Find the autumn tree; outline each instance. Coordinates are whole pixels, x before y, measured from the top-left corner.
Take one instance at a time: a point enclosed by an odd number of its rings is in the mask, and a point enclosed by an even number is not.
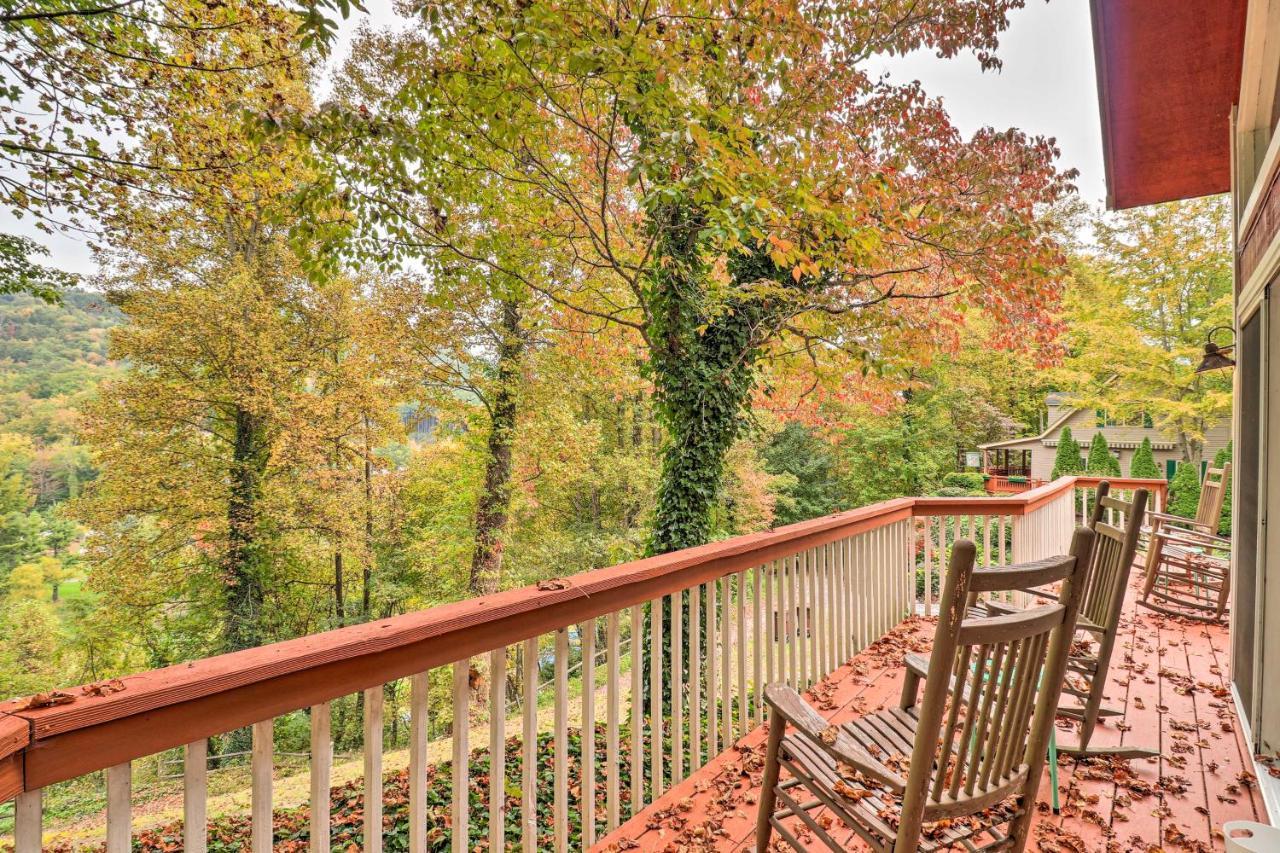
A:
[[[394,374],[384,370],[380,317],[366,298],[367,282],[307,277],[282,225],[290,194],[308,177],[287,145],[252,134],[241,113],[224,109],[290,101],[306,105],[305,71],[297,54],[289,65],[266,61],[281,39],[293,39],[297,21],[279,10],[274,17],[259,14],[254,29],[200,40],[199,52],[240,57],[245,71],[201,76],[201,85],[168,92],[173,118],[165,133],[149,137],[137,156],[152,168],[147,192],[124,186],[104,199],[104,286],[130,322],[113,333],[112,355],[132,365],[126,377],[107,385],[86,416],[86,434],[105,470],[80,502],[80,514],[93,530],[91,583],[143,627],[156,624],[157,659],[237,649],[331,625],[345,583],[320,574],[311,554],[355,555],[367,569],[372,558],[368,540],[374,447],[393,424]],[[194,167],[211,155],[246,166],[214,172]],[[175,601],[200,602],[200,607],[170,608]],[[316,588],[333,589],[334,597],[313,595]]]
[[[1064,365],[1063,378],[1073,390],[1072,398],[1084,406],[1103,409],[1119,417],[1150,415],[1155,427],[1174,440],[1183,461],[1200,462],[1206,430],[1231,414],[1230,377],[1195,373],[1209,328],[1231,323],[1232,273],[1229,201],[1219,196],[1132,209],[1100,217],[1095,224],[1097,250],[1082,262],[1068,295],[1067,312],[1071,356]]]
[[[857,377],[874,365],[910,363],[927,349],[953,342],[963,309],[973,305],[995,317],[993,345],[1049,347],[1057,329],[1046,313],[1057,303],[1059,251],[1036,221],[1036,207],[1066,192],[1066,177],[1053,171],[1053,142],[987,129],[966,140],[919,87],[870,75],[864,65],[874,55],[927,48],[949,57],[971,50],[986,68],[999,65],[993,53],[1013,2],[929,2],[906,9],[881,0],[855,0],[818,8],[755,2],[731,11],[692,0],[673,7],[512,2],[421,6],[418,31],[378,37],[385,68],[382,98],[301,117],[303,129],[322,144],[332,180],[315,185],[316,210],[330,210],[335,195],[355,210],[338,234],[356,254],[396,257],[431,253],[478,262],[566,309],[633,330],[644,342],[665,444],[651,548],[659,552],[706,542],[730,449],[743,433],[764,360],[794,356],[827,376]],[[504,237],[539,249],[540,262],[517,266],[476,248],[474,221],[502,222]],[[276,122],[293,123],[286,111],[273,111]]]

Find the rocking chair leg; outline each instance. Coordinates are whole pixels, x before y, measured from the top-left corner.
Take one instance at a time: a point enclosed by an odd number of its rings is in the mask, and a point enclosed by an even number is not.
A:
[[[773,828],[772,819],[777,797],[776,790],[780,769],[779,755],[781,742],[786,726],[784,718],[774,710],[770,715],[770,723],[764,771],[759,806],[756,835],[756,853],[767,853]]]

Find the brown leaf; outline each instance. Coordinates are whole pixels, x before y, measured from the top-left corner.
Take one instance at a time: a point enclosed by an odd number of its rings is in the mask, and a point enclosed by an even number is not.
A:
[[[26,699],[18,706],[18,710],[27,710],[69,704],[77,700],[72,694],[60,691],[54,691],[47,693],[37,693]]]
[[[539,591],[554,591],[567,589],[570,585],[567,580],[560,578],[549,578],[537,582],[536,587]]]

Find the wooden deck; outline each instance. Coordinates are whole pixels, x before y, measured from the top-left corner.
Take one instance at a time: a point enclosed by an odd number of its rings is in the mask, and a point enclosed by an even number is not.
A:
[[[1141,760],[1080,762],[1061,756],[1059,763],[1060,816],[1052,813],[1048,772],[1042,783],[1030,850],[1063,853],[1142,851],[1203,851],[1224,849],[1219,829],[1224,822],[1237,819],[1268,820],[1251,772],[1252,762],[1241,736],[1228,687],[1228,632],[1226,627],[1201,625],[1156,614],[1134,604],[1135,590],[1130,589],[1105,704],[1125,707],[1125,715],[1104,720],[1094,735],[1093,745],[1136,744],[1160,749],[1163,757]],[[754,830],[766,732],[760,727],[600,842],[594,850],[693,851],[754,850]],[[911,618],[808,692],[809,702],[837,723],[898,701],[904,652],[927,650],[934,625],[928,620]],[[849,830],[837,824],[829,830],[852,850],[866,849]],[[1069,721],[1058,720],[1058,739],[1074,740]]]

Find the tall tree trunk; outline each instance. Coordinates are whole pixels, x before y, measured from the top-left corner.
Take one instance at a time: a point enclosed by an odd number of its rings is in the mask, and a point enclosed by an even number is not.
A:
[[[224,561],[227,587],[224,645],[227,652],[259,646],[263,640],[260,623],[263,594],[256,533],[257,509],[265,463],[264,428],[259,417],[237,405],[234,415],[234,438],[232,463],[229,472],[230,484],[228,508],[228,545]]]
[[[508,522],[511,490],[512,459],[525,340],[520,326],[521,312],[519,303],[513,300],[503,300],[500,309],[500,326],[501,338],[498,349],[497,370],[498,381],[490,410],[491,422],[484,482],[475,516],[475,544],[468,588],[474,596],[496,592],[500,584],[503,553],[503,539]]]
[[[338,626],[345,626],[346,616],[344,581],[344,565],[342,552],[335,550],[332,556],[334,583],[335,616]]]

